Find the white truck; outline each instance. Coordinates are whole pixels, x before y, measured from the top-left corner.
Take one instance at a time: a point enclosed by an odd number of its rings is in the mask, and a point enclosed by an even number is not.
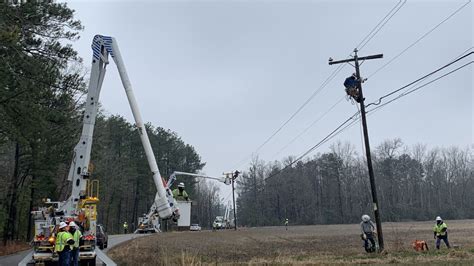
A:
[[[149,233],[154,233],[161,232],[160,221],[160,217],[157,212],[157,209],[155,203],[149,208],[151,209],[147,213],[140,217],[138,217],[138,226],[134,233],[138,234]],[[166,184],[166,189],[168,194],[172,194],[171,188],[176,179],[177,176],[188,176],[209,179],[215,180],[223,183],[227,185],[231,184],[231,180],[229,176],[215,177],[209,176],[201,174],[190,173],[186,172],[174,171],[170,176]],[[179,211],[179,217],[175,216],[178,226],[189,226],[190,224],[191,202],[177,202],[173,200],[173,204]]]
[[[79,141],[74,150],[74,154],[68,178],[72,186],[72,192],[69,198],[64,202],[45,200],[45,206],[37,208],[32,213],[35,225],[32,262],[36,264],[44,264],[49,261],[56,261],[57,257],[54,251],[55,237],[60,221],[74,221],[81,226],[84,230],[80,248],[80,259],[81,265],[95,265],[96,257],[96,239],[97,205],[99,201],[98,180],[91,180],[90,161],[94,127],[99,105],[98,104],[99,96],[110,56],[112,57],[116,65],[129,102],[153,178],[157,191],[154,203],[156,214],[163,219],[167,219],[180,215],[174,204],[173,196],[163,183],[145,127],[143,123],[121,55],[115,38],[101,35],[95,35],[92,44],[93,53],[91,73],[84,113],[82,133]]]
[[[213,223],[213,230],[215,230],[224,229],[225,227],[224,216],[216,216],[216,217]]]

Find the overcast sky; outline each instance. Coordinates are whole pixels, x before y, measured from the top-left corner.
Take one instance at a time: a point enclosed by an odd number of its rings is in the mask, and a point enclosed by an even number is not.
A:
[[[398,1],[267,1],[73,1],[68,4],[85,27],[80,40],[73,44],[89,68],[92,56],[90,45],[94,34],[111,35],[117,40],[143,116],[145,121],[177,132],[185,142],[193,145],[206,164],[204,172],[210,175],[219,175],[224,171],[247,168],[249,160],[237,164],[246,158],[294,113],[338,66],[328,66],[328,58],[344,59]],[[473,144],[473,70],[472,65],[393,103],[367,117],[372,148],[384,140],[399,137],[408,145],[423,143],[430,147],[456,145],[465,147]],[[372,102],[382,95],[402,86],[447,63],[473,45],[473,8],[471,3],[384,69],[369,78],[364,87],[366,102]],[[351,75],[353,68],[348,65],[286,126],[257,155],[265,161],[281,159],[290,155],[300,155],[333,130],[357,110],[355,105],[343,100],[330,112],[290,146],[276,155],[285,145],[344,96],[343,84],[344,78]],[[385,58],[365,62],[360,69],[366,78],[467,1],[409,1],[400,10],[360,52],[360,56],[383,53]],[[111,63],[102,88],[101,103],[108,114],[119,114],[134,122],[116,67]],[[310,155],[328,150],[328,146],[338,140],[351,142],[362,155],[360,126],[356,124]],[[229,188],[223,188],[222,196],[228,196]]]

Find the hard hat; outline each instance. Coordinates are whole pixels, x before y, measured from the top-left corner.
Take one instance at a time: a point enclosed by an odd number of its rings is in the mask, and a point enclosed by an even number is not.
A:
[[[442,218],[439,216],[437,216],[436,219],[436,221],[442,221]]]
[[[184,188],[185,186],[183,182],[180,182],[178,186],[178,188]]]
[[[369,219],[371,219],[369,215],[364,214],[363,216],[362,214],[362,221],[366,222],[371,220]]]
[[[59,230],[60,229],[64,228],[68,226],[68,224],[64,222],[60,222],[59,226]]]
[[[69,224],[69,226],[74,227],[76,227],[77,229],[78,225],[73,221],[72,220]]]

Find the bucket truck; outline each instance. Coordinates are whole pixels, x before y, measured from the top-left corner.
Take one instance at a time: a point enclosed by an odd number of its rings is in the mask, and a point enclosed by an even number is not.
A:
[[[81,264],[95,265],[96,253],[96,239],[97,205],[99,201],[98,180],[90,180],[91,174],[90,161],[94,127],[99,105],[98,104],[99,96],[110,55],[116,65],[129,102],[153,178],[157,191],[154,203],[155,211],[161,219],[167,219],[180,214],[175,207],[173,198],[162,182],[161,176],[153,153],[152,148],[133,93],[131,83],[129,79],[115,38],[96,34],[91,45],[93,50],[91,73],[83,119],[82,133],[79,141],[74,149],[74,153],[68,177],[71,182],[72,190],[70,197],[64,202],[44,200],[45,206],[36,209],[32,214],[35,225],[35,233],[33,241],[33,262],[40,264],[58,259],[54,252],[55,236],[57,232],[59,223],[63,221],[74,221],[81,226],[84,230],[80,248],[80,258]]]
[[[157,207],[155,203],[153,203],[148,212],[142,216],[138,218],[138,228],[133,232],[139,234],[148,233],[154,233],[161,232],[160,223],[160,217],[157,212]],[[170,176],[166,184],[166,190],[167,194],[172,194],[171,188],[175,181],[177,176],[188,176],[209,179],[215,180],[223,183],[227,185],[231,184],[231,180],[228,176],[219,177],[215,177],[199,174],[175,171]],[[190,206],[182,206],[187,210],[182,210],[178,208],[179,202],[174,201],[174,205],[179,211],[180,215],[185,216],[180,220],[190,217]],[[178,226],[180,225],[180,221],[178,221]]]

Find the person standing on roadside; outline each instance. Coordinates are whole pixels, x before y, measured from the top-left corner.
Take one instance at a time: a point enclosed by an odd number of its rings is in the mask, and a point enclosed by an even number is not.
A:
[[[74,245],[72,246],[71,255],[72,266],[78,266],[79,256],[79,252],[80,240],[82,236],[82,232],[80,230],[79,226],[73,221],[69,222],[70,232],[73,236],[74,241]]]
[[[69,232],[69,226],[66,222],[61,222],[59,225],[59,231],[57,235],[56,236],[56,240],[54,250],[59,256],[58,265],[61,266],[70,266],[71,264],[71,247],[74,243],[73,235]]]

